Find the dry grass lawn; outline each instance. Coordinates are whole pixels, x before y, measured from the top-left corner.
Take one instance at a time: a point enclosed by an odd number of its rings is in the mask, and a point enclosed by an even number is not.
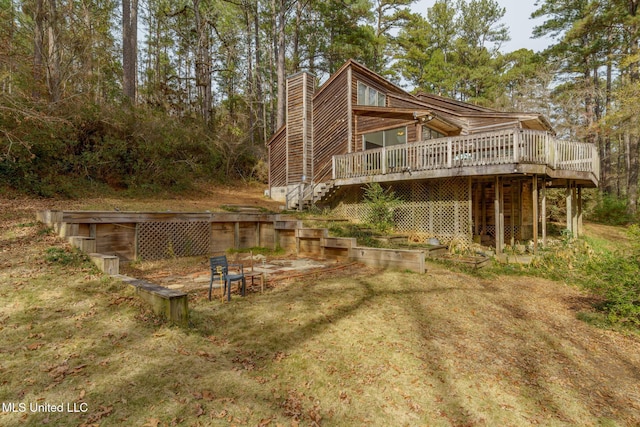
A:
[[[206,290],[189,295],[193,327],[184,329],[164,324],[150,315],[127,287],[98,273],[87,263],[66,267],[44,261],[46,248],[66,246],[34,220],[34,211],[58,203],[27,200],[0,200],[0,401],[5,404],[0,417],[0,426],[44,425],[157,426],[238,425],[413,426],[640,425],[640,338],[595,328],[576,319],[578,313],[591,310],[591,298],[572,286],[535,278],[507,276],[480,278],[430,263],[427,275],[357,268],[318,278],[282,283],[262,294],[253,293],[225,304],[207,301]],[[29,404],[62,404],[85,408],[87,412],[30,412]],[[114,200],[77,202],[74,207],[104,208],[106,204],[141,203]],[[184,210],[209,209],[216,201],[182,200]],[[151,201],[142,208],[153,208],[171,201]],[[9,403],[16,403],[16,412],[7,411]],[[26,405],[24,413],[18,410],[20,402]]]

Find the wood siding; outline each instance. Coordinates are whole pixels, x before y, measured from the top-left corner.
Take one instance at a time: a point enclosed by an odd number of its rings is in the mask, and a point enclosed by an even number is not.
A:
[[[362,135],[368,133],[383,130],[406,126],[408,132],[407,141],[414,141],[416,136],[414,122],[404,120],[380,118],[376,117],[358,116],[356,120],[354,136],[354,151],[364,151]],[[354,68],[351,74],[353,90],[351,96],[352,105],[358,105],[357,100],[357,94],[358,81],[381,92],[386,95],[386,107],[395,106],[389,104],[393,102],[389,95],[390,91],[387,85],[384,85],[379,81]]]
[[[280,187],[286,185],[287,160],[286,147],[286,130],[283,130],[277,133],[272,140],[269,146],[269,173],[270,187]]]
[[[287,157],[287,184],[300,182],[304,173],[306,156],[307,126],[305,110],[305,79],[306,74],[300,73],[288,78],[286,84],[286,92],[287,106],[286,123],[287,131],[286,135]]]
[[[337,76],[329,86],[323,88],[316,96],[314,100],[314,125],[315,129],[313,149],[314,157],[314,182],[327,182],[331,177],[332,156],[347,153],[348,149],[348,137],[349,133],[348,124],[349,119],[347,72]]]

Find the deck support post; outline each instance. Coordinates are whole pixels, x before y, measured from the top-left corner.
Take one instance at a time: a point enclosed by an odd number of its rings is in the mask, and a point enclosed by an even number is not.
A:
[[[572,192],[572,184],[570,180],[567,180],[567,186],[565,191],[566,209],[566,229],[574,235],[573,224],[573,209],[572,199],[573,201]]]
[[[580,235],[583,233],[583,210],[582,191],[582,187],[579,186],[577,189],[578,193],[577,194],[577,234]]]
[[[538,205],[539,201],[538,200],[538,178],[536,174],[534,174],[532,180],[532,190],[533,212],[533,240],[534,254],[537,253],[538,247],[538,222],[539,218]]]
[[[579,237],[578,222],[578,212],[579,208],[577,198],[577,187],[575,181],[572,186],[572,194],[571,192],[572,200],[572,207],[573,205],[572,214],[572,227],[573,237]]]
[[[505,239],[505,231],[504,208],[504,183],[502,177],[499,180],[499,187],[500,197],[499,202],[500,212],[500,216],[499,220],[500,224],[499,234],[500,238],[501,254],[504,249]]]
[[[481,186],[481,195],[480,202],[481,200],[482,219],[481,230],[480,234],[482,235],[486,235],[487,234],[486,229],[487,231],[487,204],[485,203],[486,187],[484,183],[482,183]]]
[[[510,204],[511,208],[510,213],[510,244],[513,249],[515,242],[515,203],[513,179],[510,182],[510,200],[511,200]]]
[[[547,217],[546,210],[546,179],[543,180],[541,191],[541,211],[542,243],[545,247],[547,243],[547,232],[546,215]]]
[[[480,200],[481,183],[477,183],[474,192],[473,190],[474,200],[474,209],[473,209],[475,213],[474,218],[474,234],[479,237],[480,233],[480,217],[479,219],[480,211]]]
[[[501,255],[503,251],[504,233],[504,226],[502,188],[502,183],[500,177],[495,177],[495,196],[494,200],[495,218],[495,235],[496,253]]]

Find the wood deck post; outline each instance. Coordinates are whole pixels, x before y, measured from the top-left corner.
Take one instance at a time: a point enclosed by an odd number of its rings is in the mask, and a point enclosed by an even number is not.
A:
[[[546,179],[543,179],[543,182],[541,190],[542,195],[541,196],[542,199],[541,204],[541,210],[542,232],[542,243],[545,247],[547,243],[547,232],[546,215],[547,217],[546,210]]]
[[[536,174],[534,174],[532,180],[532,190],[533,212],[533,234],[534,254],[537,253],[538,245],[538,224],[539,216],[538,207],[538,178]]]
[[[577,198],[577,187],[574,181],[572,188],[572,207],[573,205],[572,214],[572,230],[575,238],[579,236],[578,221],[578,214],[579,208]]]
[[[481,212],[482,218],[481,217],[482,222],[480,235],[486,235],[487,223],[487,205],[485,201],[486,190],[486,186],[483,182],[481,185],[481,201],[482,207],[481,205],[482,214]]]
[[[500,188],[499,177],[495,177],[494,206],[494,210],[495,236],[496,254],[502,254],[502,247],[500,239]]]
[[[499,217],[500,227],[499,232],[500,240],[501,254],[504,248],[505,239],[504,234],[505,229],[504,212],[504,182],[500,177],[499,182],[499,194],[500,192],[499,205],[500,213]]]
[[[577,234],[580,235],[583,233],[583,216],[582,187],[578,187],[577,202],[578,206],[577,207]]]
[[[474,224],[474,234],[480,236],[480,231],[481,221],[479,217],[481,212],[480,205],[480,194],[482,184],[478,182],[475,189],[474,194],[474,209],[475,215],[473,215],[474,219],[475,219]]]
[[[573,224],[572,217],[572,212],[573,208],[572,203],[572,199],[571,180],[567,180],[567,186],[565,191],[566,209],[566,228],[573,234],[574,232],[572,228]]]
[[[510,196],[511,200],[510,203],[511,207],[510,216],[510,245],[513,247],[515,244],[515,201],[514,190],[513,179],[510,183]]]
[[[471,241],[473,241],[474,228],[473,219],[473,188],[472,179],[470,176],[468,179],[468,196],[469,194],[468,203],[468,222],[467,233],[470,233]]]

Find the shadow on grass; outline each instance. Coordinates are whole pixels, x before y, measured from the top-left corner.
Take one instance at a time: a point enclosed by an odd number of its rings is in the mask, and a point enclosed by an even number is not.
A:
[[[490,424],[571,424],[586,421],[593,423],[609,418],[628,423],[640,421],[630,390],[638,381],[638,362],[618,346],[620,339],[602,340],[601,333],[566,317],[539,312],[542,299],[531,301],[537,290],[519,278],[509,278],[511,285],[486,281],[459,273],[444,273],[439,276],[387,272],[373,277],[354,275],[317,281],[303,281],[244,298],[234,297],[231,303],[208,302],[205,291],[190,297],[193,328],[186,330],[157,322],[125,285],[97,278],[85,270],[42,267],[28,277],[0,277],[6,315],[1,318],[4,339],[1,345],[0,367],[7,375],[0,387],[0,400],[8,402],[87,402],[89,412],[69,414],[46,413],[2,415],[2,425],[77,425],[98,423],[102,425],[198,425],[257,424],[266,419],[279,423],[297,420],[310,425],[320,419],[327,425],[389,425],[393,423],[457,425]],[[32,249],[23,256],[40,256]]]

